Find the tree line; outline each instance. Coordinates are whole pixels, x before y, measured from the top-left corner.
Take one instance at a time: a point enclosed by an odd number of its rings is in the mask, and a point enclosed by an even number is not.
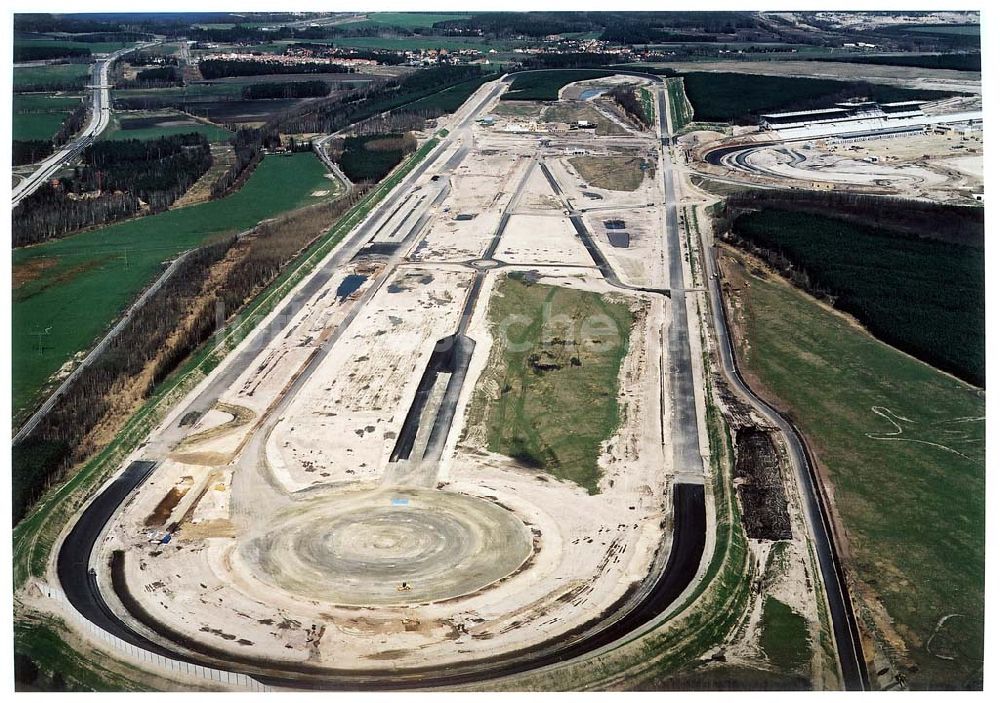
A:
[[[84,102],[80,102],[63,121],[53,138],[53,141],[56,146],[61,146],[67,143],[81,130],[85,123],[88,110],[88,105]]]
[[[61,59],[89,59],[91,52],[90,48],[79,47],[59,46],[25,45],[19,46],[15,44],[13,52],[13,62],[22,62]]]
[[[235,152],[235,162],[214,181],[210,189],[210,198],[218,199],[240,188],[246,181],[263,158],[263,150],[280,146],[280,135],[276,129],[266,128],[242,128],[237,130],[231,142]]]
[[[264,61],[229,59],[204,59],[199,62],[198,67],[201,74],[206,80],[211,80],[228,77],[287,74],[353,73],[357,70],[352,66],[332,63],[324,64],[313,63],[287,64],[274,61]]]
[[[145,212],[154,213],[166,209],[209,169],[212,162],[210,147],[204,135],[192,133],[151,140],[131,140],[96,142],[84,151],[82,165],[75,168],[71,177],[61,179],[57,185],[47,183],[24,199],[13,212],[12,223],[13,246],[23,246],[62,236],[90,226],[106,224],[139,214],[145,202]]]
[[[237,240],[234,236],[200,247],[186,256],[160,288],[138,307],[122,330],[93,364],[85,368],[28,436],[13,447],[13,516],[16,524],[46,488],[65,478],[70,471],[100,449],[92,433],[101,426],[116,431],[132,411],[216,331],[219,318],[230,319],[272,282],[288,263],[330,228],[337,219],[366,194],[363,186],[333,202],[312,206],[258,226],[250,236]]]
[[[321,80],[312,80],[312,81],[255,83],[244,86],[241,92],[242,98],[246,100],[279,99],[325,97],[329,95],[331,88],[329,83]]]

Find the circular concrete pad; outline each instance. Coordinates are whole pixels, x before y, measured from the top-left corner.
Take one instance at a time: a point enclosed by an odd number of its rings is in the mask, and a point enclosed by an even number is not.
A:
[[[484,499],[443,491],[403,489],[329,495],[314,499],[280,513],[266,532],[240,545],[239,556],[257,577],[275,587],[314,600],[346,605],[379,605],[421,603],[449,598],[477,591],[516,570],[532,552],[532,537],[523,522],[510,512]]]

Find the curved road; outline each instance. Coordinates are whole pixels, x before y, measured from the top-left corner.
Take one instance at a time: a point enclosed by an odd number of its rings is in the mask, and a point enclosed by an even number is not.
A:
[[[844,686],[848,690],[869,690],[868,674],[856,619],[841,562],[832,538],[834,531],[827,507],[818,487],[821,483],[801,435],[788,419],[756,394],[745,381],[736,363],[716,264],[705,236],[701,240],[704,270],[713,282],[708,288],[715,330],[719,345],[722,372],[729,384],[752,406],[781,432],[800,486],[812,539],[823,578]]]

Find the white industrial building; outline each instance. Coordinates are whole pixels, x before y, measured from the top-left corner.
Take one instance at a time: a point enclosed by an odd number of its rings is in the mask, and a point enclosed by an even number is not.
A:
[[[881,104],[866,100],[851,100],[826,109],[765,114],[761,116],[760,125],[762,130],[772,131],[779,140],[791,140],[833,137],[844,139],[880,138],[924,132],[931,125],[962,125],[981,128],[983,112],[979,111],[929,115],[924,112],[920,101],[906,101]]]

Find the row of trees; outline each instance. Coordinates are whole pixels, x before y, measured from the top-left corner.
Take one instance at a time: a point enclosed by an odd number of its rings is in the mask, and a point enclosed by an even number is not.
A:
[[[217,321],[234,316],[287,266],[290,260],[330,228],[343,213],[365,195],[365,188],[357,188],[341,199],[307,208],[258,227],[252,235],[240,240],[230,237],[195,250],[180,263],[168,280],[135,311],[131,319],[95,363],[83,370],[46,416],[24,440],[13,447],[13,521],[18,522],[49,485],[64,478],[73,467],[93,454],[100,446],[94,441],[94,430],[101,426],[115,430],[143,399],[216,331]],[[228,264],[220,270],[218,264],[225,257]]]
[[[207,80],[212,80],[228,77],[283,74],[353,73],[357,70],[353,66],[331,63],[310,63],[288,64],[275,61],[241,60],[237,59],[203,59],[197,64],[203,77]]]
[[[651,126],[652,122],[651,117],[644,108],[641,102],[637,97],[634,89],[626,87],[617,87],[607,93],[622,109],[626,114],[638,123],[647,127]]]
[[[215,199],[221,198],[239,188],[243,185],[263,158],[263,149],[280,147],[280,135],[276,129],[263,128],[245,128],[237,130],[232,141],[235,152],[235,162],[217,178],[210,188],[210,198]]]
[[[312,80],[312,81],[255,83],[244,86],[241,92],[242,98],[246,100],[277,99],[308,98],[315,97],[325,97],[329,95],[331,88],[329,83],[321,80]]]
[[[56,146],[61,146],[66,143],[83,128],[86,120],[88,109],[86,103],[81,103],[64,119],[52,140]]]
[[[12,165],[17,166],[35,163],[52,154],[53,150],[53,146],[51,141],[43,140],[14,140],[12,143]]]
[[[27,246],[82,229],[127,218],[137,213],[141,206],[139,199],[130,193],[104,193],[98,196],[80,199],[68,197],[62,188],[46,183],[22,200],[12,215],[12,242],[14,247]]]

